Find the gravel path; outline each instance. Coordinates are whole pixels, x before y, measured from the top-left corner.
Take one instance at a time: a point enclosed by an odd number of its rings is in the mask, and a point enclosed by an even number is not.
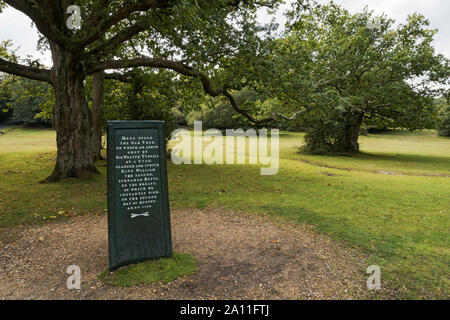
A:
[[[67,221],[26,228],[19,232],[19,238],[13,242],[0,245],[0,299],[357,299],[372,298],[366,287],[366,276],[363,271],[368,267],[364,257],[358,251],[344,247],[323,235],[315,234],[306,226],[275,222],[266,218],[225,211],[209,210],[173,210],[171,214],[174,251],[192,253],[198,261],[199,271],[190,277],[183,277],[166,285],[161,284],[143,285],[126,288],[119,288],[101,284],[95,277],[108,266],[107,233],[107,215],[75,217]],[[69,265],[79,265],[82,275],[81,290],[68,290],[66,286],[67,275],[65,271]]]

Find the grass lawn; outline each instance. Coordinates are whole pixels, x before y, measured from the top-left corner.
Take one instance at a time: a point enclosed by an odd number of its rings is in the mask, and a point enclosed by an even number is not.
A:
[[[107,269],[101,273],[98,277],[104,283],[121,287],[131,286],[148,283],[156,283],[161,282],[166,284],[182,276],[193,274],[197,269],[194,257],[189,254],[174,253],[172,258],[163,258],[151,261],[147,261],[123,267],[112,273]]]
[[[259,166],[229,165],[175,165],[169,161],[168,168],[171,207],[182,208],[224,207],[239,211],[248,211],[308,223],[316,229],[369,254],[371,264],[380,265],[383,283],[397,290],[397,298],[448,298],[450,294],[450,239],[449,235],[450,191],[450,178],[436,175],[450,175],[450,139],[436,137],[429,131],[417,133],[396,132],[387,134],[363,136],[360,140],[363,153],[352,157],[311,156],[297,153],[303,135],[298,133],[281,133],[280,138],[280,170],[276,176],[261,176]],[[0,137],[0,227],[5,229],[26,223],[38,223],[62,219],[78,214],[103,212],[106,208],[106,172],[105,161],[96,164],[102,173],[88,181],[68,180],[53,184],[37,183],[51,173],[55,157],[55,134],[52,130],[10,129]],[[376,174],[377,170],[404,174],[402,175]]]

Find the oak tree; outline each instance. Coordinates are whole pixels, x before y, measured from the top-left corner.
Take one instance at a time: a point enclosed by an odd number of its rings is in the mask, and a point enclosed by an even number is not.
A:
[[[258,6],[275,7],[279,0],[125,0],[0,0],[0,6],[8,5],[28,16],[42,35],[51,53],[53,66],[49,69],[25,65],[0,56],[0,71],[52,84],[55,100],[53,111],[53,123],[57,133],[57,159],[53,172],[45,181],[50,182],[69,177],[85,178],[97,171],[94,163],[92,126],[97,127],[98,119],[94,119],[86,101],[85,78],[95,74],[95,102],[101,106],[101,78],[122,78],[125,72],[104,72],[108,70],[128,70],[140,67],[169,69],[183,75],[197,79],[207,93],[213,96],[223,95],[229,99],[235,110],[251,118],[250,114],[238,107],[230,93],[233,83],[229,73],[215,79],[222,65],[231,64],[234,58],[243,59],[257,55],[260,29],[255,22],[255,13]],[[78,16],[74,16],[73,5],[80,7],[81,19],[78,29],[76,20]],[[269,121],[272,119],[253,119],[255,121]]]
[[[277,97],[284,114],[296,116],[298,121],[312,129],[306,136],[306,150],[314,153],[333,152],[355,152],[359,150],[358,140],[361,124],[394,127],[401,127],[409,129],[433,128],[434,98],[441,95],[448,88],[450,73],[449,60],[440,54],[436,54],[433,45],[434,34],[438,31],[429,28],[429,21],[419,14],[409,16],[406,23],[395,26],[394,21],[386,16],[375,17],[367,8],[361,13],[353,14],[334,4],[312,7],[306,12],[291,11],[286,36],[277,40],[275,44],[273,68],[277,68],[277,76],[272,79],[272,96]]]

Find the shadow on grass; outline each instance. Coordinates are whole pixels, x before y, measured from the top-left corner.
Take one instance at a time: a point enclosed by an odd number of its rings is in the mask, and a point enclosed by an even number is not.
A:
[[[438,163],[445,164],[450,167],[450,158],[443,156],[422,155],[406,154],[376,154],[370,153],[362,152],[355,155],[355,158],[358,158],[362,160],[387,161],[391,162],[406,163],[423,163],[436,164]]]
[[[300,155],[309,157],[298,160],[316,166],[341,170],[351,171],[355,170],[376,173],[399,174],[417,176],[434,176],[449,177],[450,175],[443,173],[450,171],[450,158],[445,156],[422,155],[406,154],[378,154],[361,152],[353,154],[337,154],[324,156],[299,153]],[[369,162],[383,168],[389,162],[393,171],[388,171],[389,169],[382,169],[363,167],[354,167],[350,165],[365,162]],[[329,162],[334,159],[346,161],[348,166],[343,166],[338,163]],[[408,170],[431,171],[439,171],[435,173],[420,173],[408,172]]]

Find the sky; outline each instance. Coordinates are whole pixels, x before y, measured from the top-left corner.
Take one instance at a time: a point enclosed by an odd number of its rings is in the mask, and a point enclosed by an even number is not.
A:
[[[442,54],[450,58],[450,0],[334,0],[334,2],[341,5],[353,13],[362,11],[365,6],[374,11],[376,15],[385,14],[399,23],[405,23],[408,15],[418,11],[431,21],[430,27],[440,29],[435,38],[434,44],[437,52]],[[49,54],[42,54],[38,52],[36,48],[38,36],[35,26],[33,27],[30,19],[20,12],[12,8],[8,8],[2,13],[0,13],[0,41],[7,40],[12,40],[15,48],[18,48],[17,53],[22,58],[26,58],[28,54],[40,59],[45,65],[50,66],[51,59]],[[285,0],[286,3],[277,14],[276,19],[282,25],[285,21],[281,10],[289,7],[294,0]],[[261,21],[268,19],[268,16],[263,12],[259,12]]]
[[[356,13],[362,11],[366,5],[378,15],[384,13],[389,17],[394,19],[398,23],[406,23],[407,16],[415,12],[422,13],[430,22],[430,27],[439,31],[435,37],[434,45],[437,52],[442,54],[450,58],[450,0],[335,0],[335,3],[339,4],[347,9],[352,13]]]

